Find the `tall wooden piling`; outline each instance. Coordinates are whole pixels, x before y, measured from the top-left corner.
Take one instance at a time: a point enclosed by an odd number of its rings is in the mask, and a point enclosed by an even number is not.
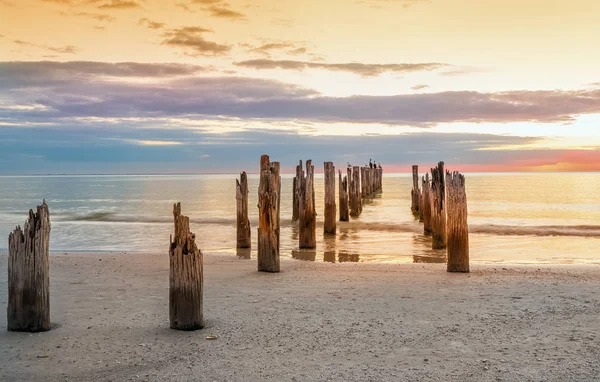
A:
[[[181,214],[181,203],[176,203],[173,208],[174,222],[174,234],[170,238],[169,256],[170,262],[169,314],[170,318],[170,328],[187,331],[200,329],[204,326],[203,317],[203,255],[196,245],[195,236],[189,229],[189,218]]]
[[[360,166],[352,166],[352,178],[350,184],[349,205],[350,203],[350,215],[355,217],[359,216],[362,210],[361,194],[360,171]]]
[[[280,168],[279,162],[270,162],[268,155],[262,155],[260,165],[260,179],[258,193],[259,227],[258,228],[258,271],[269,272],[280,272],[280,267],[279,245],[280,239],[280,193],[281,189]]]
[[[469,239],[467,215],[467,200],[465,183],[465,179],[463,175],[457,172],[446,172],[446,198],[447,220],[447,272],[469,272]]]
[[[336,212],[335,189],[335,168],[332,162],[325,162],[324,165],[324,234],[329,234],[336,235]]]
[[[411,210],[414,216],[419,216],[421,208],[420,206],[421,192],[419,188],[419,182],[418,165],[412,165],[412,173],[413,187],[411,191],[411,199],[412,201],[411,206]]]
[[[360,167],[360,175],[361,183],[360,181],[361,189],[361,197],[363,198],[367,197],[367,192],[366,187],[367,189],[366,172],[366,167]]]
[[[424,235],[428,236],[431,235],[432,230],[431,225],[431,212],[432,208],[430,195],[431,191],[431,187],[429,177],[429,173],[425,173],[427,174],[423,177],[422,183],[421,202],[423,216],[424,230]]]
[[[306,176],[302,178],[302,181],[299,198],[299,249],[312,249],[316,248],[316,214],[315,205],[314,182],[314,167],[311,160],[306,160]]]
[[[432,175],[431,192],[430,197],[432,201],[431,216],[432,240],[432,249],[441,249],[446,248],[446,217],[445,194],[445,181],[444,162],[439,162],[436,168],[432,168]]]
[[[23,229],[19,226],[8,236],[8,290],[7,329],[11,331],[40,332],[50,330],[49,281],[49,257],[50,217],[48,207],[45,201],[38,207],[36,213],[30,210],[28,219],[25,223]]]
[[[240,180],[236,180],[236,196],[237,218],[237,248],[251,248],[251,229],[248,214],[248,181],[246,172],[242,172],[240,175]]]
[[[296,167],[296,174],[293,180],[293,190],[292,188],[293,197],[292,221],[297,221],[299,218],[299,206],[300,180],[303,176],[302,167],[302,162],[301,159]]]
[[[340,210],[339,219],[341,221],[349,221],[348,200],[348,178],[346,175],[342,180],[342,174],[340,169],[339,174],[339,206]]]

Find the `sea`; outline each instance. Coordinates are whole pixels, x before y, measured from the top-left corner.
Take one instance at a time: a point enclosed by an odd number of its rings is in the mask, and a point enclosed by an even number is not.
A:
[[[9,232],[26,220],[29,211],[45,199],[49,207],[51,218],[51,252],[112,252],[124,255],[131,252],[168,253],[169,239],[173,229],[173,203],[181,202],[183,215],[188,215],[200,248],[205,254],[222,253],[245,259],[256,258],[258,174],[249,174],[249,211],[252,230],[252,250],[236,251],[236,216],[235,183],[240,174],[187,175],[100,175],[0,176],[0,251],[6,251]],[[577,263],[600,264],[600,173],[466,173],[470,251],[470,258],[473,263],[540,264],[556,264]],[[410,208],[412,180],[411,174],[384,174],[382,191],[363,201],[362,215],[347,222],[338,222],[336,236],[323,236],[323,174],[315,174],[315,192],[317,216],[317,250],[298,250],[298,234],[297,223],[292,222],[292,174],[282,174],[280,256],[306,261],[412,263],[444,263],[446,256],[445,250],[431,250],[431,239],[423,235],[423,225],[412,216]]]

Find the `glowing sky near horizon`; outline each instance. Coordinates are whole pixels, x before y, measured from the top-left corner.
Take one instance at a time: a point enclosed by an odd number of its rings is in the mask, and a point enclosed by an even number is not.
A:
[[[0,0],[0,173],[91,172],[221,172],[242,170],[248,163],[254,168],[260,153],[269,153],[286,168],[300,158],[316,161],[361,162],[372,157],[400,172],[414,163],[429,165],[443,159],[452,167],[464,171],[600,171],[600,52],[598,48],[600,3],[593,0],[548,1],[536,0],[321,0],[291,1],[183,0],[170,2],[151,0]]]

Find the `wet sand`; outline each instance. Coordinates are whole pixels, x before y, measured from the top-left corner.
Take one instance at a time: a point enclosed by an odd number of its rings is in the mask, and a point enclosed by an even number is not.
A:
[[[168,380],[247,381],[251,380],[310,381],[583,381],[600,380],[600,265],[515,266],[474,265],[471,274],[447,274],[443,264],[333,264],[282,259],[282,274],[256,273],[256,262],[223,255],[205,255],[205,329],[194,332],[178,332],[168,328],[168,258],[164,254],[53,254],[51,260],[51,318],[55,326],[51,332],[33,334],[6,332],[7,278],[7,255],[0,254],[0,381],[85,381]],[[209,335],[219,336],[216,340],[206,340]]]

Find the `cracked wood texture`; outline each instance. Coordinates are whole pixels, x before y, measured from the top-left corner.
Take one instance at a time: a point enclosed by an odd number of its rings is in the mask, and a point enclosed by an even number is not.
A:
[[[259,227],[258,228],[258,271],[269,272],[280,272],[280,255],[279,251],[280,233],[280,193],[281,189],[280,166],[279,162],[270,162],[269,155],[262,155],[260,163],[260,179],[258,193]]]
[[[421,214],[421,208],[420,204],[421,196],[421,192],[419,188],[419,182],[418,165],[412,165],[412,173],[413,187],[411,191],[411,210],[414,216],[419,217]]]
[[[432,175],[432,179],[430,197],[432,201],[431,214],[432,242],[432,249],[442,249],[446,248],[446,217],[445,194],[445,181],[444,162],[439,162],[436,168],[431,169]]]
[[[306,160],[306,176],[302,178],[299,200],[299,249],[312,249],[316,248],[316,216],[314,186],[314,167],[311,160]]]
[[[45,201],[37,208],[37,212],[29,211],[29,217],[23,228],[17,226],[13,232],[8,235],[8,291],[7,330],[12,331],[37,332],[50,330],[49,283],[49,256],[50,218],[48,206]]]
[[[421,202],[423,218],[424,228],[424,235],[428,236],[431,235],[431,197],[430,199],[431,187],[429,177],[429,173],[426,173],[422,181],[422,185]]]
[[[341,221],[349,221],[348,200],[348,178],[346,175],[342,180],[342,174],[340,169],[339,174],[339,206],[340,210],[339,219]]]
[[[324,162],[324,167],[324,234],[336,235],[336,215],[335,186],[336,177],[335,176],[335,168],[332,162]]]
[[[203,317],[203,255],[195,243],[195,235],[189,229],[189,218],[181,214],[181,203],[176,203],[173,208],[174,222],[174,234],[170,238],[169,256],[170,260],[170,278],[169,301],[170,327],[174,329],[188,331],[200,329],[204,326]]]
[[[467,215],[467,199],[465,183],[465,179],[463,175],[457,172],[446,172],[446,179],[447,236],[447,272],[469,272],[469,239]]]
[[[297,221],[299,218],[299,202],[300,184],[299,180],[303,177],[302,166],[302,162],[301,159],[296,167],[296,174],[293,180],[293,186],[292,190],[293,194],[293,202],[292,217],[292,221]]]
[[[353,166],[352,169],[350,183],[349,203],[350,205],[350,215],[354,217],[359,216],[362,211],[361,191],[360,174],[360,166]]]
[[[240,180],[236,180],[236,195],[237,217],[237,248],[251,248],[251,228],[248,216],[248,181],[246,172],[242,172],[240,176]]]

